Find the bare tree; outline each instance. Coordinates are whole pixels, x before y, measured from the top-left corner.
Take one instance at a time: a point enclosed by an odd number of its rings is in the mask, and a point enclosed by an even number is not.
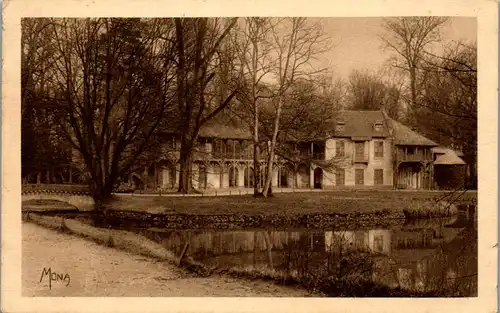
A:
[[[209,121],[215,117],[228,106],[239,90],[236,86],[232,86],[232,91],[223,97],[219,97],[220,101],[213,102],[208,99],[209,95],[207,91],[222,61],[216,52],[221,51],[223,45],[237,21],[237,17],[228,20],[222,19],[194,18],[175,18],[176,43],[177,85],[177,102],[181,125],[179,125],[181,132],[180,145],[180,171],[179,192],[189,193],[193,190],[192,181],[192,152],[198,139],[200,128]]]
[[[239,115],[244,120],[248,120],[247,116],[253,116],[250,126],[252,131],[253,145],[254,183],[254,196],[259,196],[260,176],[260,165],[259,116],[261,113],[259,109],[259,99],[265,97],[269,97],[269,90],[263,82],[263,78],[270,73],[273,61],[271,56],[272,46],[270,40],[271,21],[269,18],[257,17],[248,17],[243,20],[240,29],[236,36],[239,57],[243,80],[243,84],[238,97],[246,110],[242,113],[246,116]]]
[[[398,18],[388,18],[382,23],[387,32],[381,39],[387,48],[393,51],[395,54],[392,65],[408,73],[410,80],[410,101],[412,110],[417,106],[418,98],[418,72],[424,58],[426,49],[432,44],[440,41],[440,28],[450,20],[445,17],[400,17]]]
[[[368,72],[363,72],[354,70],[349,77],[349,91],[351,108],[357,110],[378,110],[384,107],[387,90],[385,85],[380,78],[375,75]]]
[[[53,65],[50,69],[50,86],[53,91],[51,95],[45,97],[44,104],[52,110],[56,116],[54,128],[71,146],[77,152],[84,167],[90,176],[89,185],[97,207],[110,196],[121,176],[129,172],[132,167],[143,159],[161,143],[161,136],[158,136],[164,125],[174,94],[172,90],[173,77],[172,58],[173,47],[171,41],[160,42],[153,34],[158,31],[156,23],[139,19],[109,19],[105,18],[93,19],[57,19],[52,20],[52,37],[56,52],[53,58]],[[173,26],[161,29],[169,39],[173,34]]]
[[[51,65],[54,52],[54,47],[50,41],[51,23],[50,19],[44,18],[33,19],[29,18],[23,18],[21,23],[22,27],[21,44],[21,105],[22,127],[22,173],[24,181],[33,181],[32,174],[36,174],[36,183],[42,182],[42,172],[46,172],[46,182],[50,183],[58,176],[60,182],[65,182],[66,178],[62,175],[69,163],[69,154],[63,141],[50,129],[53,122],[53,113],[41,104],[43,97],[48,92],[47,83],[48,79],[47,70]]]
[[[402,99],[400,86],[383,79],[381,75],[375,74],[365,71],[356,71],[358,70],[352,72],[349,78],[348,95],[350,107],[355,110],[376,110],[385,109],[389,116],[396,119],[400,118],[402,107],[401,101]]]
[[[423,132],[431,138],[444,144],[464,152],[466,161],[470,168],[470,177],[469,185],[475,186],[477,178],[475,165],[477,160],[477,46],[459,42],[447,48],[442,56],[427,54],[426,60],[422,67],[423,74],[425,79],[419,94],[422,100],[419,109],[415,113]]]
[[[273,132],[271,138],[267,163],[266,180],[263,192],[264,197],[267,197],[271,186],[273,167],[280,123],[281,114],[284,101],[290,87],[297,79],[309,79],[315,74],[322,72],[322,70],[313,69],[311,62],[329,48],[325,35],[319,23],[314,23],[310,24],[306,18],[282,18],[273,23],[272,30],[273,44],[276,48],[276,63],[273,72],[277,82],[276,99],[276,112],[273,125]]]

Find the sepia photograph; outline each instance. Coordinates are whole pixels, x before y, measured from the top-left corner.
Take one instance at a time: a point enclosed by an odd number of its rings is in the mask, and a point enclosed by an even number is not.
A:
[[[478,76],[478,35],[480,24],[475,16],[442,15],[350,17],[219,15],[166,17],[105,15],[76,17],[68,16],[23,16],[19,18],[20,42],[18,70],[19,162],[18,176],[19,222],[20,297],[35,299],[53,297],[175,297],[356,298],[477,299],[479,295],[479,187],[483,188],[478,169]],[[496,221],[496,209],[491,206],[488,219]]]

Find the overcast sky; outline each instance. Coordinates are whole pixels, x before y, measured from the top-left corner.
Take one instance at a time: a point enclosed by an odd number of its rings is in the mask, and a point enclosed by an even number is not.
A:
[[[384,52],[379,36],[385,32],[381,25],[382,18],[368,17],[370,18],[321,18],[325,30],[332,38],[333,49],[324,55],[325,61],[329,63],[334,72],[336,77],[347,78],[349,74],[352,70],[378,70],[390,56],[388,51]],[[443,40],[450,41],[464,40],[468,42],[475,42],[477,39],[477,29],[476,18],[462,17],[455,17],[451,19],[449,24],[443,27],[441,32]]]

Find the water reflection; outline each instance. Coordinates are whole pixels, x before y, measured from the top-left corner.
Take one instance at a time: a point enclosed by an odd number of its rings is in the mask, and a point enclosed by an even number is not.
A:
[[[218,231],[214,230],[201,231],[197,230],[187,231],[157,229],[139,230],[139,232],[178,254],[187,246],[188,255],[208,265],[221,269],[258,269],[267,268],[301,279],[305,277],[309,279],[320,277],[331,280],[369,280],[380,285],[412,291],[422,292],[433,291],[440,295],[453,296],[477,296],[477,229],[474,222],[464,216],[459,215],[449,219],[415,221],[389,229],[356,230],[345,231],[310,229]]]

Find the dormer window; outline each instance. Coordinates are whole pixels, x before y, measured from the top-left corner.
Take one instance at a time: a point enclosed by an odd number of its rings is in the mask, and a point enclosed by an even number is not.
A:
[[[376,121],[374,125],[374,128],[376,132],[378,132],[382,131],[382,121]]]
[[[340,132],[344,132],[345,130],[345,122],[343,121],[338,121],[336,125],[336,131]]]

